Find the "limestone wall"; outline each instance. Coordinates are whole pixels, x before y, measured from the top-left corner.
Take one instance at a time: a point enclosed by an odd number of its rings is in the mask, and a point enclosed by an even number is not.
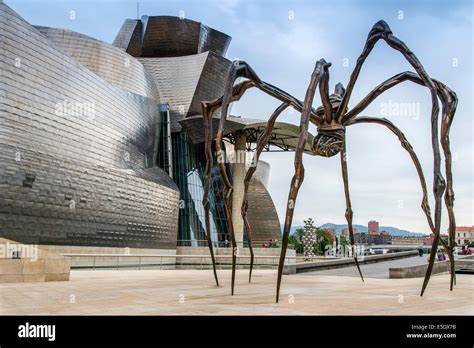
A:
[[[2,238],[0,238],[0,283],[21,282],[65,281],[69,279],[71,261],[66,257],[41,249],[34,245],[26,245]],[[13,258],[13,252],[18,252],[20,258]]]

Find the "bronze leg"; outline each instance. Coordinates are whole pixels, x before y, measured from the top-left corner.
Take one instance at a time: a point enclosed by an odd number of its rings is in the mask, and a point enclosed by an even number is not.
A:
[[[209,191],[211,178],[212,158],[211,146],[212,138],[212,115],[213,114],[209,115],[208,108],[206,104],[202,103],[203,116],[205,135],[205,150],[206,164],[204,176],[205,181],[204,186],[203,201],[202,201],[205,212],[205,217],[206,233],[207,241],[211,257],[216,285],[219,286],[218,277],[217,275],[216,264],[211,237],[210,220],[210,212]]]
[[[451,275],[450,290],[453,290],[453,287],[456,283],[455,264],[454,260],[455,238],[456,222],[453,208],[454,204],[454,196],[452,170],[452,157],[450,148],[449,133],[452,122],[457,105],[457,98],[455,93],[439,82],[435,81],[435,83],[444,97],[442,99],[444,109],[441,127],[441,142],[445,160],[446,184],[445,203],[448,213],[448,219],[449,223],[448,232],[448,241],[449,247],[447,250],[450,261],[450,271]]]
[[[303,108],[303,103],[286,92],[276,87],[261,80],[247,63],[243,62],[239,62],[234,64],[231,70],[225,88],[224,96],[211,101],[203,102],[203,107],[207,107],[207,112],[203,111],[203,114],[207,114],[211,123],[213,112],[222,106],[221,119],[220,117],[219,128],[216,138],[216,151],[221,150],[221,144],[226,117],[229,103],[240,99],[247,89],[255,87],[267,94],[291,106],[296,110],[301,112]],[[232,240],[233,230],[231,220],[231,212],[228,213],[230,200],[232,193],[232,186],[225,172],[225,168],[224,164],[219,164],[220,175],[224,183],[224,201],[226,209],[226,218],[230,226],[229,230]],[[212,160],[212,152],[211,148],[212,138],[212,130],[204,120],[206,131],[209,130],[208,139],[206,142],[206,155],[207,161]],[[310,121],[317,125],[323,120],[315,113],[314,108],[310,108]],[[235,279],[235,270],[236,256],[233,254],[232,279],[232,294],[233,294]],[[249,79],[233,86],[234,82],[237,77],[244,77]],[[204,208],[206,209],[207,200],[203,199]],[[210,175],[208,175],[206,180],[210,180]],[[253,248],[251,251],[251,259],[253,252]],[[209,224],[206,228],[209,230]],[[233,246],[235,249],[235,242]]]
[[[351,247],[354,258],[354,260],[361,278],[363,282],[364,280],[359,264],[355,248],[355,244],[353,230],[352,220],[353,216],[353,212],[351,206],[348,178],[347,162],[346,149],[346,141],[344,138],[343,146],[343,150],[340,154],[342,171],[344,186],[346,205],[346,209],[345,216],[348,223],[348,227],[350,238]]]
[[[438,114],[439,110],[436,87],[419,60],[403,42],[393,35],[387,23],[383,21],[379,21],[373,27],[369,34],[363,50],[357,61],[356,66],[352,74],[347,88],[337,112],[337,120],[341,122],[349,101],[352,90],[360,72],[362,65],[378,40],[383,39],[391,47],[400,52],[413,67],[423,81],[425,86],[430,89],[432,104],[431,120],[432,142],[432,147],[434,159],[434,165],[433,172],[434,176],[433,189],[435,200],[434,224],[435,228],[434,235],[434,241],[432,247],[427,271],[425,277],[420,295],[422,296],[428,284],[430,278],[436,255],[436,251],[438,246],[440,233],[442,205],[441,201],[446,185],[445,181],[440,170],[441,158],[439,146],[438,125]]]
[[[224,93],[221,104],[221,116],[215,142],[216,146],[216,151],[218,154],[222,152],[222,142],[226,119],[229,105],[234,95],[234,82],[239,77],[244,77],[248,78],[256,83],[261,83],[259,78],[250,66],[243,62],[235,62],[232,66],[225,86]],[[223,192],[224,207],[232,246],[232,267],[231,290],[231,294],[234,295],[237,256],[239,252],[235,236],[233,223],[232,222],[232,202],[233,186],[227,174],[225,164],[223,161],[219,161],[218,165],[221,177],[224,185]]]
[[[273,113],[268,121],[265,130],[261,134],[258,139],[254,157],[253,163],[248,170],[245,177],[244,182],[244,193],[242,206],[241,213],[243,218],[247,233],[250,247],[252,249],[251,242],[251,228],[247,217],[248,203],[247,197],[249,185],[252,177],[257,168],[258,162],[260,155],[268,141],[272,133],[273,128],[277,118],[289,105],[286,103],[282,103]],[[249,282],[250,284],[252,272],[254,260],[253,252],[250,248],[251,252],[251,257],[249,277]]]
[[[442,83],[434,79],[432,79],[437,90],[437,94],[442,103],[441,141],[443,150],[445,156],[446,176],[447,189],[444,196],[448,213],[449,227],[449,240],[447,244],[439,236],[439,240],[446,250],[450,259],[451,271],[451,281],[450,290],[455,283],[455,263],[454,259],[455,233],[456,226],[454,213],[453,209],[454,193],[452,186],[452,170],[451,172],[452,158],[449,143],[449,132],[456,108],[457,104],[457,97],[455,93]],[[343,124],[348,125],[353,123],[352,120],[372,102],[376,98],[385,91],[404,81],[410,81],[421,85],[426,86],[422,79],[416,74],[407,71],[394,76],[379,85],[375,88],[361,101],[343,117]],[[422,208],[427,218],[432,232],[436,236],[435,227],[432,220],[427,197],[426,185],[423,178],[422,186],[423,190],[423,201]],[[421,181],[420,170],[422,176],[421,165],[415,163]]]
[[[295,150],[295,159],[294,163],[295,169],[295,173],[292,180],[287,205],[287,210],[282,241],[282,246],[279,263],[278,272],[276,298],[276,302],[278,302],[283,269],[288,243],[289,234],[292,222],[295,204],[298,192],[304,178],[304,168],[302,158],[308,134],[308,130],[315,90],[322,76],[330,65],[322,59],[317,62],[311,77],[311,80],[306,93],[301,116],[299,141]]]

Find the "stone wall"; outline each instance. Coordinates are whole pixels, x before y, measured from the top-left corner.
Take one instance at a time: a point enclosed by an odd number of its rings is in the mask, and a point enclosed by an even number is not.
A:
[[[71,262],[68,258],[39,248],[33,245],[24,245],[4,238],[0,238],[0,283],[21,282],[65,281],[69,280],[70,272],[70,266]],[[21,258],[13,258],[12,250],[19,252]],[[33,248],[36,248],[36,251],[32,252]]]

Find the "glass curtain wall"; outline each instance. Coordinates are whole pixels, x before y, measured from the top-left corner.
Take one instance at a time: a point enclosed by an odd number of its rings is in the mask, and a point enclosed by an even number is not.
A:
[[[158,139],[157,165],[169,174],[171,174],[170,167],[172,166],[171,157],[171,141],[169,111],[169,106],[166,104],[160,104],[160,131]]]
[[[172,133],[173,178],[180,190],[181,194],[179,221],[178,246],[207,246],[205,227],[205,215],[202,203],[204,191],[204,170],[206,162],[204,152],[204,144],[193,144],[189,138],[188,133]],[[222,184],[217,166],[213,166],[211,173],[211,186],[209,194],[210,205],[211,209],[210,214],[211,238],[216,247],[230,246],[230,241],[222,198]]]

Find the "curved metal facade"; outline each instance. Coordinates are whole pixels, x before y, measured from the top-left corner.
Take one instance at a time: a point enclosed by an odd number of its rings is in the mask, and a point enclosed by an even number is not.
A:
[[[160,111],[160,105],[168,103],[173,145],[187,148],[187,137],[179,121],[201,114],[201,101],[221,97],[231,62],[223,57],[230,41],[229,36],[196,22],[172,17],[145,17],[140,20],[126,20],[112,45],[69,30],[32,26],[4,4],[0,4],[0,236],[23,243],[60,245],[147,248],[175,248],[177,239],[203,239],[199,205],[202,180],[199,176],[201,154],[197,153],[193,163],[177,155],[174,181],[166,172],[157,166],[167,120]],[[270,230],[279,231],[278,219],[271,199],[262,182],[256,179],[252,182],[249,194],[250,205],[258,205],[249,217],[259,238],[266,239]],[[212,212],[215,226],[212,239],[226,238],[226,222],[222,220],[217,208]],[[185,192],[188,197],[189,213],[180,210],[179,206]],[[219,206],[219,186],[216,182],[215,206]],[[189,171],[196,174],[193,180],[188,179]],[[257,211],[268,215],[262,219]],[[260,210],[266,205],[270,210]]]
[[[262,241],[267,241],[271,239],[280,239],[281,235],[278,215],[272,199],[267,189],[268,177],[269,177],[270,165],[266,162],[259,160],[256,172],[249,185],[248,196],[248,218],[252,231],[252,239],[254,247],[261,247]]]
[[[200,54],[171,58],[139,58],[140,61],[153,77],[158,88],[158,92],[162,103],[168,103],[170,108],[171,124],[171,132],[178,132],[182,129],[179,122],[188,116],[201,115],[201,101],[206,100],[211,100],[220,97],[223,92],[225,80],[231,65],[231,62],[210,52]]]
[[[0,60],[2,76],[0,82],[0,236],[26,243],[127,247],[174,248],[176,244],[179,192],[172,180],[158,168],[154,167],[153,140],[156,134],[159,115],[156,100],[118,88],[63,52],[60,45],[54,43],[25,21],[4,4],[0,2]],[[138,88],[147,91],[143,80],[143,84],[136,82]]]
[[[127,20],[121,28],[114,41],[114,45],[123,49],[128,53],[135,56],[146,57],[174,57],[190,55],[206,52],[211,52],[220,56],[224,56],[231,41],[231,37],[223,33],[195,21],[187,19],[169,16],[143,16],[141,20]]]
[[[38,30],[50,40],[58,48],[64,53],[113,85],[136,94],[159,100],[158,91],[153,78],[145,69],[139,61],[122,50],[114,46],[85,35],[70,30],[35,26]]]

